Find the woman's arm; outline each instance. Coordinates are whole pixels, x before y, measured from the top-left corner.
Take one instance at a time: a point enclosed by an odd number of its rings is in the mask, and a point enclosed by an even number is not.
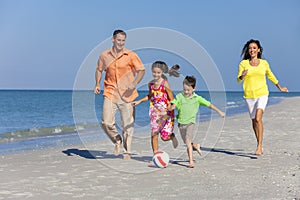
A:
[[[238,76],[237,77],[237,81],[238,83],[242,82],[242,81],[247,74],[248,70],[244,68],[246,67],[243,65],[243,61],[241,61],[239,65]]]
[[[283,87],[278,84],[280,83],[277,83],[276,86],[281,92],[288,92],[288,88],[287,87]]]

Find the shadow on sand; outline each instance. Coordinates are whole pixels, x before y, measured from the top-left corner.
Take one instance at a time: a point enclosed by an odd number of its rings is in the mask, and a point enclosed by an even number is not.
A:
[[[201,147],[201,150],[204,151],[210,152],[221,153],[233,156],[237,156],[244,157],[252,159],[256,159],[258,158],[255,154],[251,153],[245,153],[244,150],[240,149],[234,150],[225,149],[215,148],[211,148]]]
[[[67,156],[71,156],[75,155],[88,159],[115,159],[117,158],[122,159],[122,155],[115,156],[114,154],[108,154],[107,151],[103,151],[87,150],[81,150],[74,148],[70,149],[68,149],[61,152],[67,155]],[[151,156],[137,156],[136,154],[132,154],[132,159],[135,160],[142,162],[149,162],[153,159],[152,158]]]
[[[249,153],[245,153],[244,150],[241,149],[233,150],[226,149],[212,148],[201,147],[201,151],[211,152],[220,153],[232,156],[236,156],[245,157],[251,159],[258,159],[258,157],[254,154]],[[171,163],[177,165],[184,167],[188,167],[189,161],[187,160],[183,160],[173,159],[175,160],[170,160]]]

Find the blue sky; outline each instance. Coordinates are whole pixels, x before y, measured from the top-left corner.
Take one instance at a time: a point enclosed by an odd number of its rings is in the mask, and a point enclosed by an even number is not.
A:
[[[72,89],[79,70],[84,61],[93,49],[111,36],[114,29],[129,30],[146,27],[158,27],[173,30],[185,35],[201,45],[208,53],[216,65],[222,77],[226,90],[240,91],[243,86],[235,81],[242,47],[246,41],[252,38],[260,40],[264,49],[264,58],[268,60],[273,71],[282,85],[287,86],[290,91],[300,91],[298,75],[300,71],[298,60],[300,41],[300,1],[296,0],[255,0],[249,1],[227,0],[217,0],[203,1],[195,0],[175,2],[170,0],[154,0],[150,1],[140,0],[123,1],[119,0],[109,1],[88,0],[0,0],[0,89]],[[143,62],[151,62],[150,56],[141,52],[141,58]],[[151,40],[151,36],[145,35],[139,35],[144,40]],[[172,65],[172,58],[163,57],[168,64]],[[277,91],[275,86],[269,84],[271,91]],[[190,72],[181,65],[184,73]],[[160,55],[152,58],[160,60]],[[92,72],[90,79],[95,80]],[[127,43],[131,39],[129,33]],[[96,65],[96,61],[90,63]]]

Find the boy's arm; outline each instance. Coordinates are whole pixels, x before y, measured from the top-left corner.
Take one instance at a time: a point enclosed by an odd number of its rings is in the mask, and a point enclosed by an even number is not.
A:
[[[215,106],[212,104],[211,103],[208,107],[211,109],[212,109],[218,113],[221,117],[224,117],[225,115],[225,113],[220,110]]]

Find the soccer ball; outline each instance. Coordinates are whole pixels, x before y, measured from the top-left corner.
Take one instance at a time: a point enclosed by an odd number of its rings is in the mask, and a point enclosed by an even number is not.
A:
[[[156,153],[155,154],[152,159],[152,160],[156,167],[157,166],[159,168],[164,168],[168,166],[169,162],[169,156],[166,152],[162,151],[160,151]]]

